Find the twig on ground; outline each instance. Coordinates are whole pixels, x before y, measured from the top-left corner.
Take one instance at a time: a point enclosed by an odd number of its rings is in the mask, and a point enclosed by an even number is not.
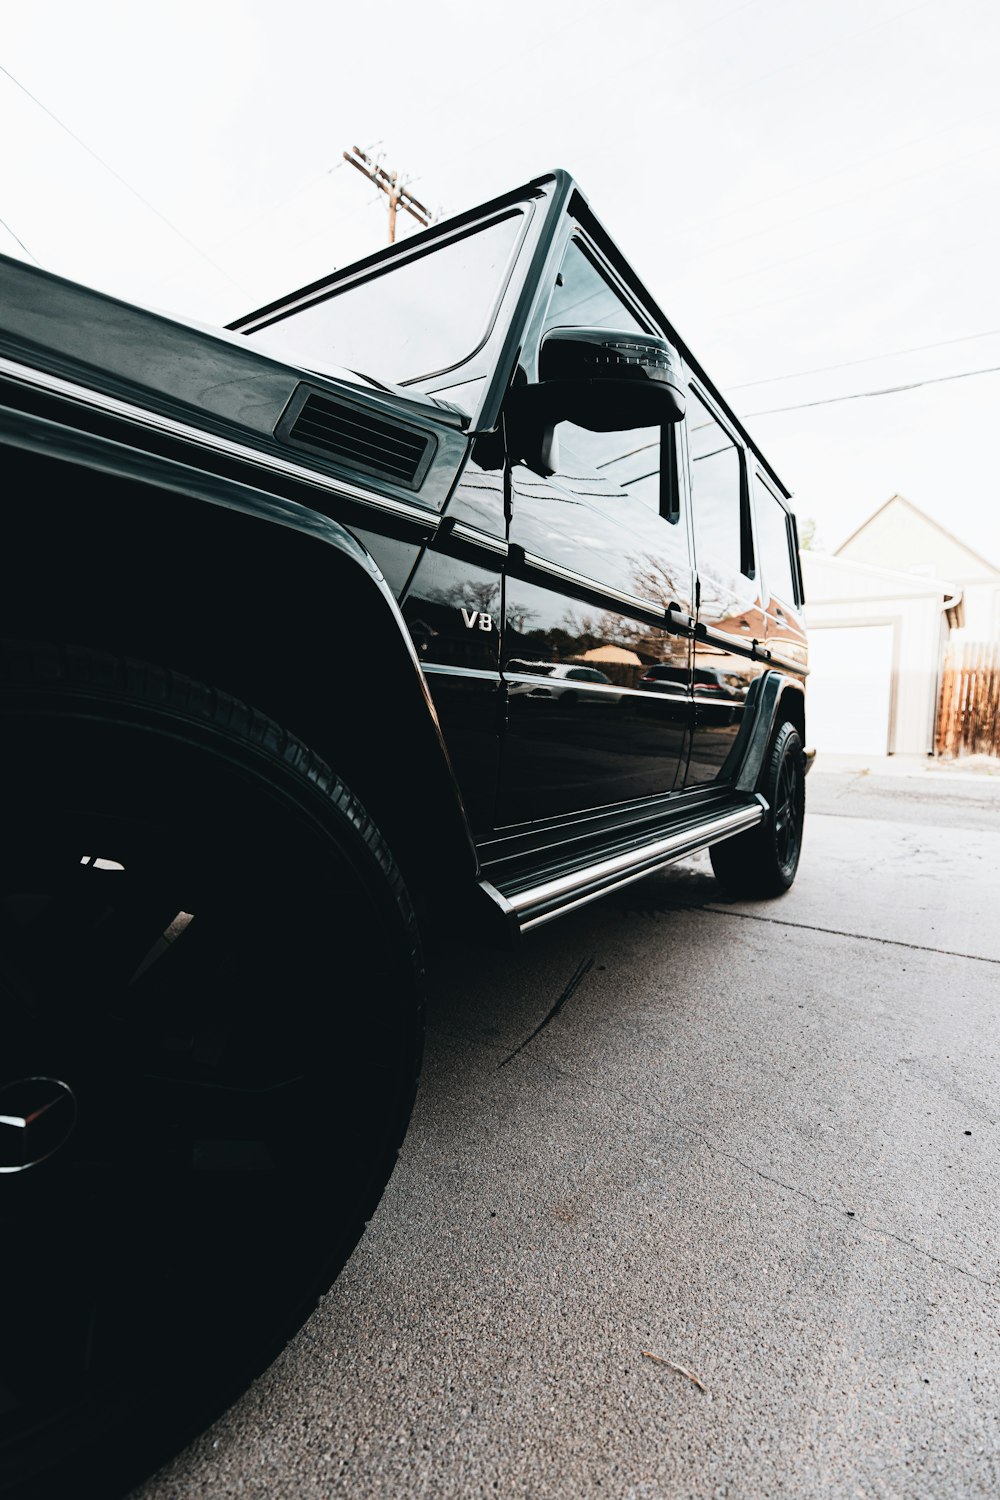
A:
[[[707,1389],[699,1377],[689,1369],[680,1364],[649,1351],[642,1351],[643,1356],[664,1365],[681,1374],[691,1381],[702,1393],[707,1393]]]

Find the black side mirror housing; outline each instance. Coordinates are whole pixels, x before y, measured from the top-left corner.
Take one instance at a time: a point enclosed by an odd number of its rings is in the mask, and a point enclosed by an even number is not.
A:
[[[565,420],[591,431],[620,431],[673,424],[684,418],[685,398],[679,358],[666,340],[658,336],[596,328],[556,328],[544,337],[539,354],[539,383],[512,388],[508,400],[509,432],[529,466],[546,475],[554,473],[558,462],[554,428]]]
[[[566,408],[555,420],[568,420],[593,431],[611,431],[674,423],[684,418],[685,402],[679,358],[666,340],[658,336],[596,328],[556,328],[544,336],[539,355],[540,388],[546,389],[555,411]]]

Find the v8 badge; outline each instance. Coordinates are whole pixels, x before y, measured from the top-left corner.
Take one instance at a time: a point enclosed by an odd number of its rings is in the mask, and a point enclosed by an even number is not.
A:
[[[493,620],[490,614],[480,611],[472,610],[462,607],[461,611],[466,629],[478,628],[483,631],[490,632],[493,628]]]

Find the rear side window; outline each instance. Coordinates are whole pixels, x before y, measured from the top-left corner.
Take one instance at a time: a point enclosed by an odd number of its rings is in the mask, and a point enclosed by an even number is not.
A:
[[[758,475],[755,487],[758,544],[765,585],[771,596],[791,605],[796,604],[796,595],[791,547],[791,528],[786,510]]]
[[[694,392],[688,392],[686,417],[691,468],[693,522],[699,570],[707,567],[723,582],[734,588],[745,565],[745,556],[740,453],[735,443]]]

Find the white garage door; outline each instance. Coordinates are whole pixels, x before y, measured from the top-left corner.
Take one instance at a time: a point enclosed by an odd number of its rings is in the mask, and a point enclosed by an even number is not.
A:
[[[893,628],[891,624],[810,628],[809,637],[809,677],[807,683],[807,739],[819,752],[886,755],[888,748],[892,676]]]

